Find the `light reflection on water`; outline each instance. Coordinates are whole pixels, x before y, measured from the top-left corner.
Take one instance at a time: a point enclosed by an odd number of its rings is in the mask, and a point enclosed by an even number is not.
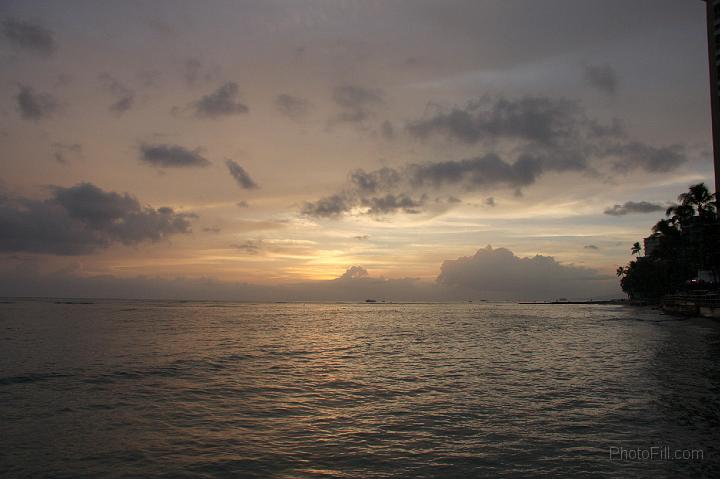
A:
[[[603,477],[711,477],[720,475],[717,445],[720,441],[720,326],[707,320],[680,321],[653,311],[614,306],[481,304],[257,304],[106,301],[83,305],[33,301],[0,304],[0,473],[12,477],[256,477],[260,478],[379,477]],[[704,450],[704,461],[610,462],[609,447],[644,448],[657,445]]]

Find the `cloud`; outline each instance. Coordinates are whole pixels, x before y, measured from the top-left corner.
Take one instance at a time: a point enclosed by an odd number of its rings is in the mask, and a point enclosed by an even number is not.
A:
[[[356,85],[342,85],[336,87],[333,91],[332,99],[339,108],[341,110],[334,119],[335,122],[359,123],[363,122],[372,116],[374,108],[384,103],[382,91],[378,89],[371,89]]]
[[[550,257],[518,258],[510,250],[486,248],[469,258],[461,258],[443,263],[439,279],[434,282],[419,280],[415,278],[387,278],[371,276],[363,266],[350,266],[335,279],[322,281],[309,281],[271,286],[216,281],[210,278],[154,278],[143,277],[121,278],[108,275],[83,277],[77,269],[64,268],[56,273],[41,275],[23,258],[0,261],[0,289],[10,296],[32,295],[41,289],[47,296],[66,297],[100,297],[204,299],[260,301],[362,301],[369,299],[396,301],[438,301],[480,299],[500,300],[507,299],[538,299],[615,297],[620,294],[616,278],[603,276],[592,270],[558,263]],[[282,247],[288,241],[280,240],[250,240],[232,246],[243,254],[254,255]]]
[[[357,235],[352,238],[361,241],[365,241],[369,239],[369,235]]]
[[[617,204],[604,210],[604,214],[614,216],[622,216],[637,213],[651,213],[665,210],[664,206],[660,204],[652,203],[645,201],[635,202],[629,201],[623,204]]]
[[[619,82],[617,73],[611,65],[607,64],[601,65],[586,65],[583,70],[583,76],[588,85],[608,95],[612,96],[616,94]]]
[[[238,250],[244,254],[252,255],[256,255],[260,253],[263,248],[263,244],[261,240],[248,240],[241,243],[230,244],[232,245],[230,246]]]
[[[485,97],[469,102],[465,108],[454,108],[448,112],[440,112],[429,118],[409,123],[408,128],[409,133],[416,138],[425,139],[435,135],[439,135],[465,143],[472,144],[485,140],[491,140],[501,138],[518,138],[547,145],[556,144],[562,140],[566,140],[579,134],[578,129],[584,121],[582,109],[578,103],[570,100],[528,96],[516,99],[494,98]]]
[[[169,207],[154,208],[142,205],[136,198],[126,193],[107,192],[90,183],[81,183],[71,187],[52,187],[52,196],[44,200],[4,197],[0,197],[0,251],[46,253],[65,255],[87,254],[115,243],[131,245],[146,241],[160,241],[173,235],[190,232],[190,220],[196,216],[188,213],[176,213]]]
[[[381,124],[380,132],[383,138],[388,141],[394,139],[395,135],[395,130],[393,125],[390,121],[386,120]]]
[[[239,88],[236,82],[226,82],[215,91],[202,97],[194,103],[195,115],[199,117],[216,118],[231,115],[249,113],[249,107],[239,101]]]
[[[60,104],[51,94],[47,93],[37,92],[29,86],[19,85],[19,91],[16,97],[18,110],[22,118],[26,120],[37,121],[51,117],[60,109]]]
[[[369,276],[368,271],[364,268],[360,266],[350,266],[341,276],[336,279],[341,280],[349,280],[368,277]]]
[[[600,248],[598,246],[594,245],[590,244],[592,245],[586,245],[583,247],[584,249],[593,250],[599,250]]]
[[[508,249],[487,247],[477,251],[473,256],[443,261],[438,279],[438,283],[468,294],[486,295],[495,298],[552,299],[560,297],[586,297],[603,290],[611,291],[613,278],[603,275],[592,269],[558,263],[553,257],[539,255],[520,258]]]
[[[347,212],[352,208],[353,204],[350,200],[343,195],[339,194],[332,195],[322,198],[314,202],[306,202],[301,210],[301,214],[314,217],[327,218],[337,217]]]
[[[211,163],[201,155],[201,149],[199,148],[192,150],[177,145],[159,144],[148,145],[143,143],[140,147],[140,161],[156,167],[163,168],[194,167],[203,167],[207,166]]]
[[[237,204],[236,205],[241,208],[247,208],[250,206],[248,202],[244,200],[237,202]]]
[[[61,164],[67,164],[69,159],[68,157],[77,158],[82,158],[83,154],[82,145],[78,143],[70,144],[56,143],[52,143],[53,153],[53,157],[55,161]]]
[[[466,190],[488,189],[503,186],[517,189],[532,184],[545,170],[556,169],[553,164],[548,165],[540,158],[524,156],[513,163],[506,162],[497,155],[492,153],[480,157],[432,163],[410,164],[398,169],[386,167],[368,172],[362,169],[351,172],[349,176],[349,185],[345,191],[325,197],[313,203],[306,203],[302,211],[305,215],[320,217],[337,217],[357,207],[370,208],[365,213],[377,216],[400,211],[413,214],[419,213],[425,202],[425,192],[417,199],[413,199],[405,192],[412,191],[419,193],[428,189],[436,190],[448,187],[460,187]]]
[[[524,156],[513,163],[509,163],[501,159],[498,155],[492,153],[483,156],[474,158],[412,165],[408,168],[410,183],[415,186],[430,186],[438,188],[444,185],[461,185],[468,190],[472,190],[502,185],[514,188],[519,188],[534,183],[547,167],[540,158]]]
[[[662,147],[656,147],[638,142],[632,142],[624,144],[612,146],[606,149],[605,154],[619,158],[613,165],[614,170],[621,173],[626,173],[638,169],[655,173],[666,173],[674,170],[687,161],[685,151],[685,147],[679,144]]]
[[[238,185],[243,189],[254,189],[258,188],[258,186],[241,166],[236,162],[232,160],[227,159],[225,163],[231,175],[235,180]]]
[[[368,207],[367,214],[377,216],[385,215],[390,213],[394,213],[398,211],[402,211],[409,214],[418,214],[424,202],[424,198],[419,200],[415,200],[404,194],[396,195],[388,194],[378,197],[364,198],[361,202],[362,206]]]
[[[135,93],[116,79],[106,73],[100,75],[99,79],[102,85],[114,98],[114,102],[109,107],[110,111],[119,115],[131,109],[134,103],[135,97]]]
[[[497,203],[496,202],[494,197],[488,197],[484,200],[484,204],[487,206],[491,207],[495,207]]]
[[[409,123],[407,129],[411,136],[423,140],[438,136],[468,144],[482,143],[494,148],[499,141],[505,141],[522,155],[541,158],[545,168],[555,170],[572,169],[578,171],[591,169],[591,160],[602,166],[608,157],[616,160],[611,166],[615,173],[624,173],[636,169],[659,173],[671,171],[687,160],[683,145],[674,145],[659,147],[628,139],[623,121],[615,118],[608,124],[589,117],[579,102],[545,97],[524,97],[512,99],[483,97],[469,102],[465,108],[454,108],[448,112],[441,111],[430,117]]]
[[[219,234],[222,231],[221,228],[217,227],[205,227],[204,229],[203,227],[203,232],[215,234]]]
[[[7,42],[16,47],[43,56],[50,56],[57,48],[53,32],[50,30],[40,25],[12,18],[7,18],[2,23],[2,36]]]
[[[307,116],[309,109],[309,104],[305,99],[287,94],[278,94],[275,99],[275,105],[279,112],[292,119],[297,121]]]
[[[217,80],[220,76],[220,68],[216,66],[214,67],[208,66],[196,58],[188,58],[183,64],[183,76],[188,86],[195,86],[212,82]]]

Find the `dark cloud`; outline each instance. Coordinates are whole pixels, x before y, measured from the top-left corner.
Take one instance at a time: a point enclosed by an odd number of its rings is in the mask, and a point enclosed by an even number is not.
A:
[[[14,46],[42,56],[49,56],[56,50],[57,46],[52,31],[40,25],[12,18],[7,18],[2,23],[2,37],[9,43]]]
[[[465,189],[472,190],[502,185],[517,188],[523,187],[534,183],[547,167],[543,163],[542,159],[524,156],[513,163],[509,163],[503,160],[497,155],[492,153],[479,157],[461,160],[411,165],[408,169],[410,183],[416,187],[427,186],[437,188],[447,185],[462,185]]]
[[[275,99],[275,105],[279,112],[296,121],[306,117],[309,111],[309,104],[305,99],[287,94],[278,94]]]
[[[231,115],[249,113],[249,107],[239,101],[239,88],[236,82],[226,82],[215,91],[200,98],[194,105],[195,115],[199,117],[216,118]]]
[[[380,216],[401,211],[410,214],[416,214],[420,213],[420,209],[424,203],[424,199],[416,200],[405,194],[395,195],[389,193],[383,196],[364,198],[361,201],[362,206],[369,208],[367,214],[375,216]]]
[[[495,197],[489,197],[485,199],[484,204],[487,206],[494,207],[496,206],[496,202],[494,198]]]
[[[260,253],[263,249],[263,245],[261,240],[248,240],[241,243],[230,244],[230,246],[236,249],[244,254],[252,255],[256,255]]]
[[[103,87],[114,97],[114,101],[109,107],[110,111],[119,115],[131,109],[134,103],[135,97],[135,93],[116,79],[106,73],[100,75],[99,79]]]
[[[395,135],[395,129],[393,125],[390,121],[386,120],[381,124],[380,132],[383,138],[388,141],[394,139]]]
[[[258,186],[241,166],[236,162],[232,160],[227,159],[225,163],[231,175],[239,186],[244,189],[253,189],[258,188]]]
[[[636,169],[652,172],[669,172],[687,160],[682,144],[659,147],[627,139],[627,132],[622,121],[615,118],[608,124],[589,117],[579,102],[545,97],[525,97],[514,99],[484,97],[470,102],[463,108],[454,108],[448,112],[441,111],[428,118],[409,123],[407,129],[411,136],[422,139],[438,136],[468,144],[482,143],[492,148],[500,140],[511,142],[514,149],[529,157],[542,159],[542,170],[591,170],[591,160],[601,167],[606,159],[615,157],[616,161],[611,166],[616,173],[623,173]]]
[[[353,202],[349,200],[346,196],[339,194],[332,195],[322,198],[315,202],[306,202],[301,211],[301,214],[314,217],[328,218],[337,217],[351,210],[353,206]]]
[[[385,191],[394,187],[400,183],[402,179],[401,174],[393,168],[384,167],[375,171],[367,172],[362,169],[353,170],[350,174],[350,181],[353,187],[359,191],[365,193],[374,193],[380,191]]]
[[[654,173],[666,173],[676,169],[687,161],[684,145],[673,145],[662,147],[656,147],[638,142],[632,142],[613,146],[606,149],[605,154],[619,158],[613,165],[614,170],[621,173],[627,173],[633,170],[642,170]]]
[[[614,216],[623,216],[628,214],[639,213],[641,214],[646,213],[651,213],[665,210],[664,205],[643,201],[637,202],[629,201],[623,204],[617,204],[604,210],[604,214]]]
[[[207,166],[211,163],[201,155],[201,149],[199,148],[192,150],[177,145],[159,144],[144,144],[140,146],[140,161],[156,167],[163,168],[192,167],[203,167]]]
[[[0,251],[46,253],[65,255],[87,254],[115,243],[130,245],[146,241],[160,241],[173,235],[190,232],[190,221],[195,215],[184,213],[175,213],[171,208],[163,207],[157,209],[143,205],[134,197],[126,193],[107,192],[90,183],[82,183],[69,188],[53,187],[51,198],[44,200],[0,197]]]
[[[197,58],[188,58],[183,65],[183,75],[186,82],[189,86],[195,86],[209,83],[218,80],[220,76],[220,68],[206,65]]]
[[[616,94],[619,82],[617,73],[611,65],[607,64],[601,65],[586,65],[583,70],[583,76],[588,85],[604,93],[612,96]]]
[[[512,251],[504,248],[493,249],[489,246],[477,251],[474,256],[443,261],[441,271],[437,279],[438,283],[472,294],[478,294],[498,298],[554,299],[560,297],[585,297],[598,291],[598,283],[604,281],[608,283],[605,287],[609,287],[612,279],[591,269],[570,265],[564,265],[558,262],[552,257],[539,255],[522,258],[515,256]]]
[[[356,85],[342,85],[335,88],[332,95],[333,100],[339,108],[340,112],[335,118],[336,122],[360,123],[366,120],[372,116],[374,108],[384,103],[382,91],[378,89],[371,89]]]
[[[237,202],[237,206],[242,208],[246,208],[250,206],[248,202],[244,200]]]
[[[440,112],[429,118],[413,122],[408,125],[408,131],[412,136],[423,139],[436,135],[440,135],[466,143],[472,144],[485,140],[495,140],[501,138],[517,138],[548,145],[553,145],[578,135],[578,128],[584,122],[583,113],[578,103],[570,100],[544,97],[524,97],[517,99],[507,99],[503,98],[493,99],[486,97],[469,102],[465,108],[454,108],[448,112]]]
[[[215,234],[219,234],[222,231],[221,228],[217,227],[205,227],[204,229],[203,227],[203,232]]]
[[[306,203],[302,214],[319,217],[337,217],[357,207],[369,208],[366,213],[376,216],[390,213],[401,212],[413,214],[419,213],[425,203],[425,193],[418,199],[412,199],[405,191],[421,191],[427,189],[441,189],[447,187],[460,187],[466,190],[477,190],[502,186],[518,189],[534,183],[538,177],[548,170],[559,170],[558,165],[553,163],[546,164],[545,159],[523,156],[514,163],[508,163],[495,154],[488,154],[481,157],[452,161],[408,165],[400,169],[385,167],[370,172],[360,169],[351,172],[349,176],[349,187],[344,192],[326,197],[314,203]]]
[[[339,280],[350,280],[369,277],[368,271],[364,268],[360,266],[350,266],[341,276],[336,279]]]
[[[352,238],[360,241],[365,241],[369,239],[369,235],[357,235]]]
[[[56,143],[52,144],[53,153],[53,157],[55,161],[61,164],[67,164],[70,158],[82,158],[83,154],[82,145],[78,143],[70,144]]]
[[[29,86],[19,85],[19,91],[16,97],[18,110],[22,118],[27,120],[38,121],[53,116],[60,108],[60,104],[51,94],[47,93],[37,92]]]
[[[593,250],[599,250],[600,248],[598,246],[594,245],[590,244],[592,245],[586,245],[583,247],[584,249]]]

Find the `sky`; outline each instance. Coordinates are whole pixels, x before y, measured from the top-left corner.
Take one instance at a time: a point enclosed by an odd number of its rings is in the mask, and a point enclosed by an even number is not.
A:
[[[630,251],[690,183],[713,184],[704,3],[698,1],[658,0],[291,1],[4,1],[0,1],[0,289],[4,295],[264,300],[422,300],[604,298],[621,296],[614,270],[630,259]]]

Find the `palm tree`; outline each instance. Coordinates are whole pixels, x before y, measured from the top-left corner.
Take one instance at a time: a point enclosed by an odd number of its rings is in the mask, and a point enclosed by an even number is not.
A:
[[[666,212],[667,217],[672,215],[672,221],[681,223],[685,220],[697,215],[704,219],[710,219],[714,217],[716,208],[715,199],[716,194],[711,194],[704,183],[700,183],[690,186],[688,192],[683,193],[678,196],[678,201],[680,204],[669,207]]]
[[[639,254],[642,249],[642,248],[639,242],[635,242],[632,247],[631,250],[631,254],[635,255],[639,255]]]

